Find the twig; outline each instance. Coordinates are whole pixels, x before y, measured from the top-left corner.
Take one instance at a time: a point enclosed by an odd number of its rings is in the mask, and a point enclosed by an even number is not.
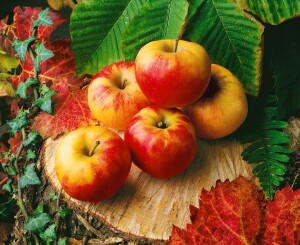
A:
[[[297,179],[299,176],[299,175],[298,173],[295,177],[291,186],[291,188],[293,188],[295,184]]]
[[[86,229],[95,235],[100,238],[103,236],[100,232],[90,225],[89,222],[84,219],[81,215],[77,214],[76,215],[78,220],[84,225]]]
[[[10,178],[6,177],[0,181],[0,186],[1,186],[6,183],[9,179]]]

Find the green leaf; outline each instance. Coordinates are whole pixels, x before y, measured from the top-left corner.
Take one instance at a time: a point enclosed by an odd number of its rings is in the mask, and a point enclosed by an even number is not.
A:
[[[37,175],[35,171],[35,164],[33,163],[26,166],[24,174],[24,176],[21,176],[19,182],[20,187],[23,188],[29,185],[39,185],[41,184],[40,180]]]
[[[293,1],[295,0],[287,1],[280,1],[280,2],[272,0],[240,0],[238,1],[241,7],[242,8],[250,12],[254,15],[258,16],[262,21],[269,24],[276,25],[288,19],[290,19],[300,15],[300,1]]]
[[[42,204],[38,204],[37,208],[34,210],[33,215],[36,216],[44,212],[44,205]]]
[[[7,173],[9,176],[16,175],[17,173],[17,172],[14,166],[12,165],[11,164],[8,168]]]
[[[57,239],[57,237],[55,229],[56,228],[55,224],[50,225],[44,232],[43,232],[38,235],[47,243],[45,244],[50,244],[52,241]]]
[[[7,191],[10,192],[12,191],[11,184],[12,180],[9,179],[2,187],[2,189]]]
[[[51,98],[55,93],[56,95],[56,91],[52,90],[51,90],[44,84],[41,89],[41,97],[37,99],[37,100],[33,102],[33,105],[38,107],[42,110],[50,114],[52,113],[52,103]]]
[[[67,209],[60,207],[59,208],[60,217],[63,219],[68,215],[72,213],[72,210],[71,209]]]
[[[35,51],[36,55],[35,59],[34,60],[34,66],[38,73],[39,71],[40,73],[40,64],[41,62],[49,59],[54,56],[54,54],[51,50],[47,49],[44,45],[44,43],[36,43]]]
[[[21,98],[25,99],[27,98],[26,94],[27,90],[30,86],[35,85],[39,83],[38,79],[31,77],[30,77],[24,82],[19,83],[16,91],[16,94],[20,95]]]
[[[238,77],[244,86],[245,90],[252,95],[258,96],[260,82],[262,57],[261,44],[263,30],[263,26],[252,18],[250,19],[246,17],[233,0],[202,0],[193,18],[188,24],[184,38],[198,43],[204,46],[208,53],[213,63],[216,63],[225,67]]]
[[[50,192],[49,194],[50,196],[50,200],[53,201],[57,200],[58,197],[57,196],[55,192]]]
[[[32,145],[30,146],[35,146],[37,142],[41,140],[41,136],[36,132],[30,132],[27,136],[25,140],[23,140],[22,145],[26,147]]]
[[[35,233],[40,233],[45,230],[45,225],[51,221],[51,218],[49,214],[45,213],[41,213],[34,217],[29,217],[27,222],[24,225],[24,229]]]
[[[197,12],[197,10],[200,5],[202,0],[189,0],[189,8],[188,17],[188,21],[192,21],[191,20]]]
[[[27,151],[26,158],[27,161],[34,160],[35,160],[37,156],[30,147]]]
[[[47,8],[39,12],[38,17],[39,18],[33,21],[32,29],[39,26],[49,26],[53,25],[53,23],[49,15],[49,8]]]
[[[13,135],[17,132],[23,127],[29,125],[30,123],[29,119],[27,117],[27,113],[30,111],[24,110],[20,110],[19,109],[18,114],[14,119],[7,121],[7,125],[9,126],[10,130],[10,134]]]
[[[72,50],[73,50],[76,62],[76,71],[78,75],[86,73],[94,74],[100,70],[101,68],[117,61],[124,60],[124,56],[121,50],[121,45],[120,41],[122,33],[135,15],[139,12],[141,8],[147,1],[145,0],[117,0],[119,1],[104,0],[100,1],[96,0],[85,0],[77,4],[73,10],[70,22],[70,29],[72,41]]]
[[[27,40],[21,41],[17,39],[14,41],[13,45],[12,45],[15,50],[22,61],[25,62],[26,58],[26,54],[28,49],[28,46],[34,41],[38,39],[38,38],[34,36],[31,36],[26,39]]]
[[[63,239],[59,239],[58,244],[59,245],[67,245],[67,238],[61,238]]]
[[[152,0],[147,3],[133,19],[127,26],[125,30],[122,35],[121,44],[124,55],[126,60],[134,61],[137,54],[141,47],[149,42],[154,40],[165,39],[176,39],[181,36],[185,24],[188,11],[188,2],[184,0]]]

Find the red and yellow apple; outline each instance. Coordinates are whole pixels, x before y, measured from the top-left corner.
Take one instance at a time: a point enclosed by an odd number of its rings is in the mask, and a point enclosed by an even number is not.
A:
[[[125,181],[130,171],[132,161],[129,149],[122,138],[117,134],[108,128],[100,126],[88,126],[78,128],[66,135],[59,144],[55,156],[55,169],[59,180],[64,190],[72,197],[81,201],[96,202],[105,200],[113,196],[121,187]]]
[[[88,104],[93,116],[104,125],[119,130],[125,130],[132,116],[133,116],[141,109],[150,105],[150,101],[148,100],[140,89],[136,81],[134,62],[117,62],[104,68],[94,76],[88,88]]]
[[[144,94],[148,97],[150,101],[161,107],[168,108],[183,106],[193,103],[201,97],[205,90],[209,82],[211,65],[210,59],[206,51],[201,45],[191,42],[179,40],[176,48],[176,40],[157,40],[149,43],[142,47],[138,53],[135,62],[136,63],[135,68],[136,78],[139,85]]]
[[[239,128],[246,118],[248,111],[248,105],[246,95],[243,86],[239,80],[226,68],[216,64],[212,64],[211,69],[211,79],[207,89],[204,94],[196,103],[186,106],[183,110],[191,120],[195,128],[196,134],[199,138],[216,139],[224,137],[232,133]]]
[[[133,162],[141,169],[145,172],[154,177],[161,178],[168,178],[179,174],[191,163],[194,157],[196,149],[196,137],[194,128],[188,117],[179,110],[175,108],[171,109],[161,108],[155,105],[143,109],[133,117],[124,133],[124,139],[131,151]]]

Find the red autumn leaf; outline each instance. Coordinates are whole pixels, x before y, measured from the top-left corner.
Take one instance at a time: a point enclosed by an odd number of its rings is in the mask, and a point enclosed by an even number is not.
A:
[[[16,54],[13,48],[10,48],[16,38],[16,27],[15,23],[9,24],[7,23],[9,18],[8,16],[4,19],[0,20],[0,33],[3,35],[0,35],[0,45],[4,51],[12,55]]]
[[[34,19],[38,19],[38,14],[42,9],[43,8],[39,8],[21,7],[18,6],[14,8],[14,20],[16,24],[17,32],[17,38],[22,41],[26,40],[28,37],[32,35],[32,23]],[[37,36],[40,40],[41,41],[45,42],[49,42],[52,32],[61,24],[66,20],[58,13],[50,9],[49,11],[49,15],[54,25],[50,26],[39,26],[37,32]]]
[[[267,203],[266,222],[266,230],[264,234],[262,244],[299,244],[300,240],[300,189],[294,192],[290,187],[285,187],[280,191],[275,194],[274,200]]]
[[[94,125],[98,123],[96,119],[92,116],[87,102],[87,89],[86,88],[70,92],[68,96],[65,100],[60,102],[60,106],[56,108],[53,115],[42,112],[35,118],[32,127],[33,130],[37,130],[41,136],[45,139],[51,137],[54,139],[61,134],[66,133],[72,130],[81,126]]]
[[[208,191],[203,190],[200,197],[200,208],[191,207],[191,224],[187,224],[187,230],[180,229],[174,225],[168,244],[176,245],[217,244],[279,244],[300,244],[300,189],[294,192],[290,187],[286,187],[280,191],[276,192],[274,200],[266,202],[263,198],[263,193],[257,189],[253,182],[248,180],[242,176],[231,182],[227,181],[223,182],[217,181],[216,187]]]
[[[12,153],[16,153],[22,142],[22,136],[20,132],[16,132],[14,136],[9,138],[8,142],[10,146],[10,149]]]

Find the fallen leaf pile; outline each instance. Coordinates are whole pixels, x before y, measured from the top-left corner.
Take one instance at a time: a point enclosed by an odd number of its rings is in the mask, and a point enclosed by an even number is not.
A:
[[[168,245],[205,244],[233,244],[237,245],[242,244],[300,244],[300,190],[294,191],[288,186],[279,191],[275,195],[274,200],[265,201],[262,192],[258,190],[253,182],[243,177],[240,177],[230,183],[227,179],[225,182],[217,181],[216,186],[209,191],[203,190],[200,197],[199,208],[191,206],[191,224],[187,224],[186,230],[173,226],[172,234],[169,241]]]

